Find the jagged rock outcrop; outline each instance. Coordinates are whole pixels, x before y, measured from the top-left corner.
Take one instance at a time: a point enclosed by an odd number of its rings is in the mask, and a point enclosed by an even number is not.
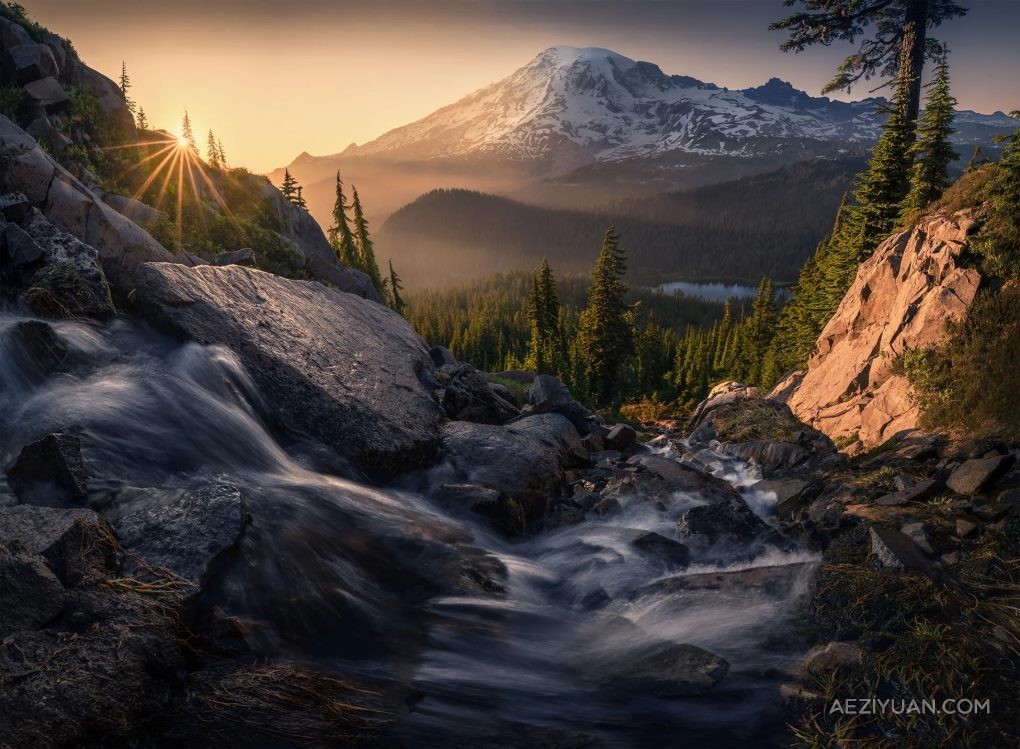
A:
[[[46,154],[33,138],[7,118],[0,114],[0,192],[20,192],[55,225],[97,251],[105,274],[114,290],[126,295],[134,288],[136,271],[141,263],[152,261],[173,261],[174,257],[143,229],[100,200],[81,182]]]
[[[893,373],[895,359],[909,351],[933,346],[945,336],[945,322],[962,317],[973,301],[982,280],[977,269],[965,266],[959,259],[968,244],[968,236],[979,224],[971,211],[953,215],[937,214],[924,218],[916,227],[893,234],[860,266],[855,281],[819,337],[805,372],[790,374],[773,389],[771,397],[787,403],[798,418],[833,438],[849,438],[856,435],[865,450],[882,443],[897,433],[917,427],[919,413],[906,378]]]
[[[191,268],[171,263],[149,263],[141,268],[135,309],[163,330],[183,339],[227,346],[239,356],[280,425],[291,432],[316,438],[346,457],[360,470],[384,479],[417,466],[433,454],[439,439],[441,409],[422,380],[433,381],[431,357],[418,336],[402,317],[376,303],[311,282],[290,280],[241,266],[200,266]]]

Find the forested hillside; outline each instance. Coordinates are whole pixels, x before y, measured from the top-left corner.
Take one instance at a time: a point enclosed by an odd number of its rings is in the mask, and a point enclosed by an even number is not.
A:
[[[376,239],[381,256],[395,258],[409,287],[432,287],[453,284],[473,276],[536,267],[543,257],[563,273],[585,273],[591,268],[605,226],[615,224],[628,245],[629,282],[647,286],[670,280],[713,279],[739,280],[755,284],[763,276],[792,281],[830,226],[841,199],[862,163],[855,160],[835,161],[818,159],[801,163],[766,174],[697,189],[617,202],[586,212],[545,209],[499,197],[465,190],[434,190],[396,212],[381,228]]]

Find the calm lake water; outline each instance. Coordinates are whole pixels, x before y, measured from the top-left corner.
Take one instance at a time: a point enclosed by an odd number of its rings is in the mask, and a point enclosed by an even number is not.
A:
[[[731,298],[753,298],[757,293],[757,288],[743,285],[717,283],[671,282],[656,287],[657,291],[674,294],[679,293],[692,296],[696,296],[709,301],[721,302]]]

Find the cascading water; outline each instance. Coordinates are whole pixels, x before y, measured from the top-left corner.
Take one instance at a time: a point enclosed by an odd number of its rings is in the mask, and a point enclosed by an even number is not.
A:
[[[25,318],[0,315],[0,459],[9,466],[21,446],[51,431],[73,431],[80,436],[90,480],[90,503],[115,519],[148,503],[169,502],[182,491],[218,482],[239,487],[253,517],[236,557],[205,596],[248,624],[252,646],[262,654],[381,678],[409,680],[418,697],[394,731],[408,746],[543,746],[765,746],[785,743],[778,687],[782,672],[801,654],[790,628],[793,604],[804,592],[814,558],[807,553],[769,548],[750,560],[735,549],[728,563],[708,562],[695,553],[688,568],[671,572],[630,543],[643,530],[671,536],[682,513],[702,500],[678,494],[665,504],[627,497],[620,513],[509,542],[475,520],[433,505],[418,492],[379,489],[314,471],[317,460],[306,444],[282,447],[270,434],[265,410],[246,372],[227,349],[171,342],[134,323],[119,319],[102,328],[73,322],[50,323],[67,349],[58,368],[47,373],[24,352],[15,329]],[[656,687],[612,681],[614,667],[663,642],[695,645],[729,661],[729,673],[712,691],[698,696],[663,695]],[[737,487],[753,483],[747,465],[710,453],[702,461]],[[778,584],[757,584],[753,575],[711,577],[710,573],[759,570],[766,580],[769,566],[787,571]],[[759,515],[768,516],[771,500],[745,487],[747,502]],[[655,582],[680,575],[698,582],[680,590]],[[0,505],[15,501],[1,484]],[[547,731],[528,740],[535,725]]]

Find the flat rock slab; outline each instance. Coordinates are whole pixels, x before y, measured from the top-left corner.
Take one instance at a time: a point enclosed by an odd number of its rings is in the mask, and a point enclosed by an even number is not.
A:
[[[335,449],[372,477],[387,479],[418,466],[432,456],[438,443],[441,411],[418,376],[431,373],[432,361],[418,336],[403,318],[378,304],[311,282],[290,280],[241,266],[216,267],[150,263],[143,265],[137,298],[138,310],[153,323],[176,336],[204,344],[221,344],[233,350],[241,359],[279,423],[287,429],[314,437]]]
[[[976,494],[989,485],[1011,467],[1015,461],[1015,456],[1011,454],[968,460],[958,467],[949,477],[946,483],[954,491],[960,494]]]
[[[679,595],[702,592],[729,594],[734,593],[744,594],[753,591],[772,596],[785,596],[802,581],[806,581],[813,573],[816,563],[805,562],[782,565],[753,567],[743,570],[700,573],[676,576],[662,579],[638,589],[633,593],[632,598],[640,598],[648,596]]]
[[[185,493],[172,503],[143,508],[122,518],[116,525],[117,537],[130,555],[124,566],[124,575],[131,576],[146,572],[145,566],[166,570],[200,587],[204,584],[216,563],[236,546],[250,518],[242,496],[236,487],[224,484],[207,487]]]

